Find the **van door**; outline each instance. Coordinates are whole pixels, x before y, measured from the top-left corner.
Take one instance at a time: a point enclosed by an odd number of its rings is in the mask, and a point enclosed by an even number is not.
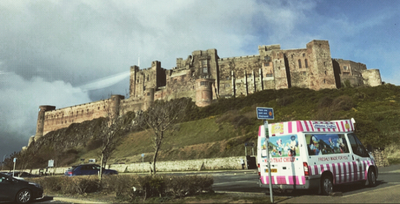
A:
[[[352,180],[354,181],[361,180],[365,180],[367,179],[365,175],[366,169],[369,165],[369,159],[370,161],[369,155],[366,149],[362,144],[355,134],[351,133],[347,134],[352,149],[353,155],[352,153],[352,158],[354,165],[355,168],[352,176]]]

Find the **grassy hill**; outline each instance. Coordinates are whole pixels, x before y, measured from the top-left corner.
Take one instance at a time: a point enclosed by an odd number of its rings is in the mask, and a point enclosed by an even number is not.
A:
[[[392,145],[399,145],[400,103],[400,87],[388,84],[377,87],[368,87],[333,89],[326,89],[318,91],[298,88],[294,88],[279,90],[266,90],[244,97],[228,99],[220,99],[212,105],[202,108],[197,107],[193,104],[187,110],[185,121],[174,126],[173,130],[166,133],[166,137],[162,145],[158,160],[179,160],[234,156],[244,155],[244,142],[256,142],[258,127],[263,122],[256,118],[256,107],[274,107],[275,120],[269,121],[270,123],[293,120],[330,120],[356,118],[356,133],[363,143],[371,145],[377,148],[389,148],[394,156],[400,158],[398,151]],[[41,155],[42,161],[46,161],[49,154],[53,156],[57,152],[59,165],[69,165],[80,162],[80,159],[98,158],[96,142],[96,126],[102,118],[80,124],[74,124],[67,128],[50,133],[44,136],[34,147],[27,149],[37,155]],[[150,161],[152,156],[153,148],[150,137],[151,130],[135,130],[123,136],[117,149],[109,163],[124,163],[141,162],[141,154],[145,154],[144,161]],[[133,113],[124,117],[134,117]]]

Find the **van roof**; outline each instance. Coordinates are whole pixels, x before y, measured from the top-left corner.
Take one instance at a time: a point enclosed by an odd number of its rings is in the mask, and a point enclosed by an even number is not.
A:
[[[323,133],[336,132],[353,132],[355,129],[354,123],[355,123],[354,119],[346,119],[344,120],[321,121],[309,120],[304,120],[290,121],[277,123],[273,123],[268,125],[270,136],[273,136],[289,134],[301,132]],[[263,124],[259,130],[259,137],[262,133],[261,128],[263,128]]]

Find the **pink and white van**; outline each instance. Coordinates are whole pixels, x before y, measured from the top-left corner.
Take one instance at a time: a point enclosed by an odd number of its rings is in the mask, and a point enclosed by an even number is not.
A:
[[[378,169],[373,158],[359,140],[354,133],[355,127],[355,122],[353,118],[348,120],[322,121],[292,121],[268,124],[268,136],[266,133],[266,128],[263,124],[259,127],[257,152],[257,160],[260,186],[269,188],[268,155],[270,159],[271,171],[271,184],[273,189],[318,189],[320,193],[328,195],[333,192],[333,185],[363,181],[366,185],[375,186],[378,173]]]

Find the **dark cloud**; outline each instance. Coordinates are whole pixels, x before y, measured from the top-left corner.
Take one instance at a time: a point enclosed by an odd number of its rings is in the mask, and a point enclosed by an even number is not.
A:
[[[383,7],[376,0],[376,6],[350,12],[345,3],[325,1],[283,1],[233,0],[229,1],[201,0],[178,0],[174,1],[158,0],[150,1],[146,0],[82,1],[49,1],[1,0],[0,5],[0,92],[1,96],[0,103],[0,140],[11,144],[0,143],[0,155],[21,149],[20,144],[27,144],[29,137],[35,133],[38,105],[54,105],[59,108],[106,98],[111,94],[127,95],[129,79],[117,76],[122,73],[129,72],[129,67],[137,64],[140,56],[140,68],[148,68],[154,60],[161,61],[163,67],[169,69],[175,66],[176,58],[186,58],[192,51],[216,48],[220,57],[225,57],[258,54],[258,45],[280,44],[283,49],[300,48],[313,39],[325,39],[330,41],[332,56],[366,63],[368,67],[380,68],[383,77],[396,76],[391,70],[397,68],[398,44],[397,38],[399,26],[391,28],[390,32],[373,28],[383,22],[395,25],[398,19],[399,4],[394,4],[391,9],[387,5]],[[376,36],[390,34],[390,37],[379,37],[383,41],[392,39],[391,48],[381,49],[376,45],[372,46],[362,41],[366,33]],[[384,64],[369,60],[378,58],[375,52],[377,49],[386,56]],[[317,9],[332,7],[335,11],[327,15],[319,13]],[[370,14],[356,19],[359,12]],[[390,82],[398,82],[399,78],[391,78]],[[363,51],[353,52],[357,49]]]

